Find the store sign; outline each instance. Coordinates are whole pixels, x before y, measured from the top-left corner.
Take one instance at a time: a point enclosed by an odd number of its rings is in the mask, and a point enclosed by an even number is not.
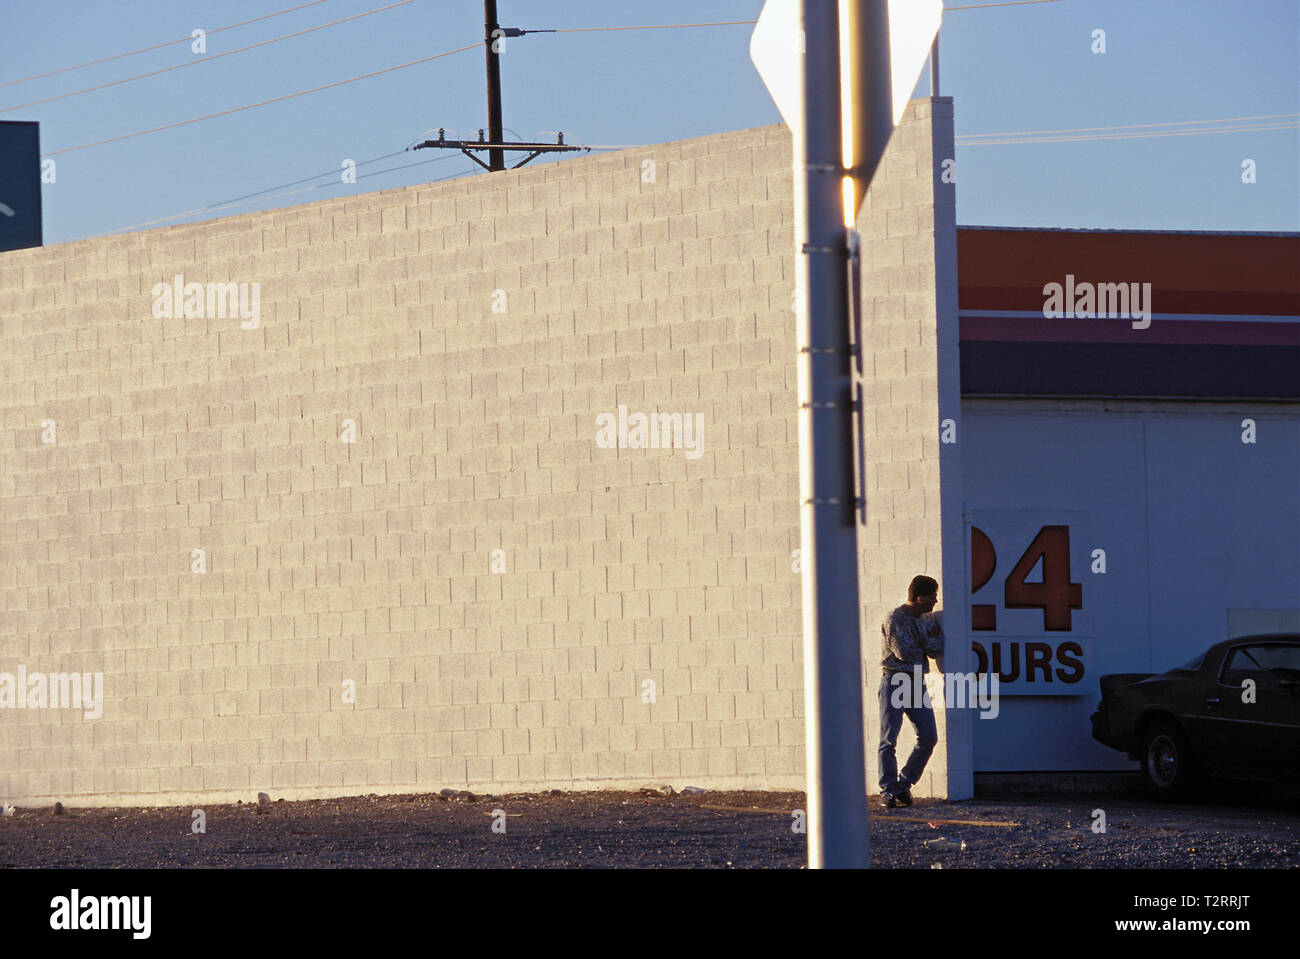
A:
[[[977,674],[997,673],[1002,695],[1093,695],[1097,685],[1090,669],[1092,638],[1090,601],[1096,588],[1087,514],[1078,512],[973,512],[967,531],[972,577],[968,621]]]

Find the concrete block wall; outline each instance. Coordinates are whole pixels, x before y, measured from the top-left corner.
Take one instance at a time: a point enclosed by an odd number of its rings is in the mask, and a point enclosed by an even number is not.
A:
[[[802,788],[804,738],[798,548],[790,137],[783,125],[115,237],[0,255],[0,796],[21,804],[155,804],[244,800],[260,789],[288,798],[465,788],[494,791],[692,783],[713,788]],[[597,442],[598,418],[620,408],[702,416],[702,450],[606,448]],[[6,705],[4,675],[103,674],[103,713]],[[259,315],[154,316],[155,284],[259,284]],[[927,504],[933,472],[905,474]]]
[[[787,788],[800,783],[803,742],[797,544],[789,134],[776,126],[124,236],[0,254],[0,672],[104,674],[103,717],[65,709],[0,709],[0,796],[21,802],[140,803],[245,798],[261,788],[286,798],[453,787],[499,790],[651,783]],[[252,330],[228,316],[153,317],[154,285],[179,275],[187,282],[260,283],[260,322]],[[596,444],[599,414],[636,411],[701,415],[703,450],[604,448]],[[191,572],[200,548],[207,572]],[[351,419],[356,442],[340,441]]]
[[[860,295],[863,328],[864,456],[866,467],[867,524],[859,529],[860,595],[864,610],[863,641],[868,784],[872,791],[878,790],[879,694],[882,654],[881,624],[890,611],[906,601],[908,583],[920,573],[937,579],[946,644],[941,667],[958,673],[973,669],[966,629],[967,588],[961,473],[961,439],[954,167],[945,170],[943,160],[955,157],[952,98],[914,99],[891,139],[860,210],[856,226],[862,239],[862,279]],[[942,695],[943,675],[931,665],[939,740],[913,795],[970,798],[973,788],[971,710],[946,708]],[[911,723],[906,720],[895,751],[900,771],[916,742]]]

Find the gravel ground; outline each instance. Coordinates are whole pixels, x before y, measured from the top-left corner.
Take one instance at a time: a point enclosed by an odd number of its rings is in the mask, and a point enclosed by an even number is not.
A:
[[[800,868],[805,864],[805,837],[792,831],[792,810],[805,807],[802,792],[712,792],[663,795],[650,792],[557,792],[488,796],[429,794],[208,806],[205,835],[191,833],[192,807],[150,808],[21,809],[0,821],[0,868],[228,867],[595,868],[629,867]],[[873,798],[870,823],[871,859],[874,867],[949,868],[1181,868],[1300,867],[1300,810],[1289,800],[1166,806],[1124,796],[956,801],[918,799],[910,809],[882,810]],[[966,849],[938,849],[924,842],[940,838],[966,843]],[[1092,809],[1106,811],[1106,833],[1092,832]],[[1009,826],[938,823],[944,819],[1015,823]],[[505,833],[493,832],[496,809],[505,810]]]

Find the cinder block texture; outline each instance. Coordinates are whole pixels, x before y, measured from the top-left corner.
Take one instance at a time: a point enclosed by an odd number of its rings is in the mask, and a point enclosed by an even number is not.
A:
[[[768,127],[110,238],[0,254],[0,795],[20,804],[153,804],[245,800],[261,789],[288,798],[462,788],[492,791],[692,783],[713,788],[800,788],[803,784],[803,714],[795,411],[792,186],[789,131]],[[940,485],[932,470],[935,409],[935,288],[922,274],[937,245],[918,188],[912,220],[874,210],[867,252],[890,249],[921,299],[890,297],[915,339],[889,345],[884,363],[927,363],[922,380],[881,379],[882,408],[904,417],[889,494],[920,530],[865,552],[898,565],[863,595],[878,606],[913,569],[940,562]],[[64,707],[8,708],[3,681],[26,674],[103,674],[102,716]],[[914,114],[900,134],[925,146],[932,122]],[[658,412],[654,439],[638,419]]]
[[[783,127],[769,127],[151,231],[0,255],[0,674],[103,673],[103,711],[0,708],[0,797],[20,802],[153,803],[246,799],[260,788],[288,798],[455,787],[497,791],[664,782],[750,788],[798,787],[802,768],[799,582],[790,554],[797,544],[790,137]],[[618,445],[620,406],[631,445],[640,414],[672,414],[649,449]],[[257,324],[237,313],[238,293],[257,286]],[[613,447],[598,442],[600,415],[613,416]],[[181,300],[154,292],[182,276]],[[186,284],[204,284],[187,313]]]
[[[961,484],[961,421],[958,341],[955,178],[943,161],[954,157],[952,98],[914,99],[893,135],[860,210],[856,226],[862,238],[863,422],[867,523],[860,531],[860,594],[864,612],[863,637],[868,783],[878,790],[879,689],[883,653],[881,624],[890,611],[907,600],[907,587],[914,575],[927,574],[938,581],[946,644],[941,669],[962,673],[974,668],[966,631],[967,586]],[[939,741],[913,794],[960,799],[973,795],[970,710],[951,708],[942,700],[944,673],[931,670]],[[900,771],[916,742],[912,724],[907,719],[895,750]]]

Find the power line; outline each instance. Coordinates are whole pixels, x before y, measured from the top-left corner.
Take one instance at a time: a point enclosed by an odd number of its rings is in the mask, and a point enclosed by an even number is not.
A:
[[[177,39],[43,73],[6,81],[0,81],[0,87],[26,82],[77,70],[159,49],[179,43],[192,41],[192,36],[185,36]],[[685,24],[674,24],[613,27],[563,28],[552,32],[574,32],[680,28],[731,25],[754,25],[758,20],[739,20]],[[324,3],[328,0],[312,0],[310,2],[258,17],[206,31],[210,35],[293,12]],[[1008,0],[1001,2],[945,8],[945,12],[959,10],[1055,2],[1063,0]]]
[[[1062,2],[1062,0],[1006,0],[1006,2],[997,2],[944,8],[945,13],[951,11],[976,9],[1045,3]]]
[[[609,26],[574,28],[562,28],[551,31],[558,33],[581,32],[616,31],[687,28],[720,26],[729,25],[751,25],[757,23],[757,20],[739,20],[735,21],[727,21],[696,23],[688,23],[628,26]]]
[[[641,30],[687,28],[739,25],[752,25],[758,23],[755,18],[745,20],[705,22],[625,26],[611,26],[572,28],[561,28],[550,31],[558,33]],[[1006,1],[953,7],[945,7],[944,12],[1033,4],[1063,2],[1063,0],[1004,0]]]
[[[357,178],[359,180],[382,175],[426,164],[440,162],[447,159],[453,159],[453,155],[446,156],[425,160],[373,172]],[[474,168],[466,168],[455,173],[424,182],[439,182],[464,176],[477,174],[478,170]]]
[[[406,5],[416,0],[400,0],[385,6],[285,35],[198,59],[193,59],[179,64],[105,83],[0,109],[0,113],[21,109],[111,87],[144,78],[155,76],[172,71],[197,65],[317,31]]]
[[[1062,129],[961,135],[956,138],[957,146],[1008,145],[1022,143],[1053,143],[1155,138],[1172,136],[1262,132],[1290,129],[1300,125],[1296,119],[1300,113],[1256,115],[1207,120],[1194,120]],[[1187,127],[1180,130],[1161,129],[1169,127]]]
[[[200,212],[205,209],[214,208],[236,203],[240,201],[252,198],[324,177],[339,174],[338,169],[322,173],[261,190],[202,208],[195,212]],[[403,150],[387,154],[355,164],[357,168],[399,155],[407,151]]]
[[[354,77],[325,84],[305,90],[262,101],[160,126],[44,153],[42,158],[79,150],[171,129],[272,104],[396,71],[435,60],[478,47],[480,43],[476,42],[471,44],[441,53]]]
[[[194,38],[190,35],[177,39],[130,51],[39,74],[13,80],[0,82],[0,87],[26,82],[76,70],[132,56],[184,42],[191,42]],[[206,35],[210,35],[286,14],[327,2],[327,0],[312,0],[310,2],[247,20],[206,31]]]
[[[339,171],[333,170],[325,173],[284,184],[244,196],[140,223],[84,238],[95,239],[148,228],[174,220],[203,213],[218,211],[240,205],[249,199],[322,177],[335,175]],[[357,181],[414,167],[454,159],[453,154],[373,172],[357,177]],[[272,195],[264,199],[276,199],[341,185],[340,181],[309,186]],[[471,168],[425,182],[439,182],[475,173],[475,169]],[[358,167],[397,155],[403,151],[357,163]]]
[[[1265,132],[1294,129],[1300,129],[1300,121],[1271,124],[1251,125],[1172,131],[1145,131],[1139,132],[1014,139],[992,139],[958,142],[958,146],[1008,145],[1026,143],[1050,143],[1119,140],[1212,134]]]
[[[54,151],[43,152],[42,157],[48,157],[163,131],[198,122],[281,102],[308,94],[385,74],[476,48],[478,44],[474,43],[425,58],[419,59],[385,69],[322,85],[305,90],[275,98],[181,121],[127,134],[120,135]],[[732,25],[755,24],[757,20],[739,20],[681,24],[672,24],[569,28],[556,29],[552,32],[586,32],[684,28]],[[312,2],[272,14],[209,31],[209,33],[244,25],[316,4],[326,0],[312,0]],[[168,41],[170,42],[92,62],[97,63],[126,56],[167,45],[181,41]],[[987,6],[1014,5],[1027,2],[1060,2],[1060,0],[1015,0],[1015,2],[983,5]],[[45,76],[79,67],[70,67],[63,70],[41,75]],[[20,79],[9,83],[23,82]],[[77,66],[92,65],[88,63]],[[35,77],[23,78],[34,79]]]
[[[1283,114],[1241,116],[1227,118],[1102,126],[1087,128],[1075,128],[972,134],[957,135],[956,140],[970,138],[991,138],[1067,134],[1117,130],[1126,130],[1169,126],[1198,125],[1266,120],[1287,119],[1300,117],[1300,113],[1287,113]]]

